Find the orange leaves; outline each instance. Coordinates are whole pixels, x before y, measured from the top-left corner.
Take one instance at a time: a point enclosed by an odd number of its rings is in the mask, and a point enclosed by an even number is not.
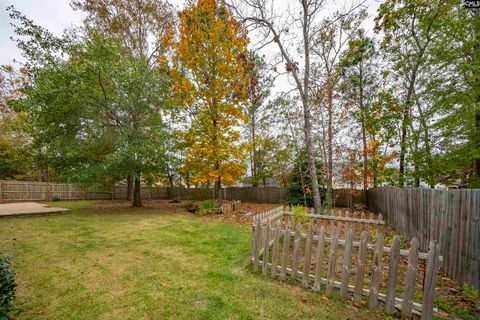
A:
[[[191,173],[193,182],[211,183],[219,181],[228,185],[233,184],[245,171],[244,163],[247,156],[247,146],[239,143],[240,137],[239,130],[241,123],[247,119],[241,107],[246,101],[246,86],[247,82],[245,60],[240,57],[246,56],[248,39],[241,26],[222,2],[214,0],[199,0],[197,4],[190,3],[180,15],[179,40],[175,45],[174,61],[178,69],[175,73],[175,83],[173,89],[181,99],[180,103],[187,108],[192,119],[189,127],[183,130],[182,137],[186,151],[186,161],[181,171]]]

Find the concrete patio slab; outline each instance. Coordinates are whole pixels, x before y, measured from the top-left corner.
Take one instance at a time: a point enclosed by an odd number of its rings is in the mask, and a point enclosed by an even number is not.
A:
[[[52,207],[45,204],[38,203],[32,202],[25,202],[23,203],[14,203],[0,204],[0,217],[7,216],[13,216],[30,215],[41,214],[60,213],[67,212],[71,210],[69,209],[57,207]]]

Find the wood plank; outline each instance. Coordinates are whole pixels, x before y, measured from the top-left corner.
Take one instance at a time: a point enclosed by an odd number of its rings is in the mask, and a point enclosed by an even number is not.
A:
[[[360,245],[359,250],[357,265],[356,272],[355,281],[354,302],[358,302],[361,300],[365,274],[365,270],[367,253],[367,246],[369,233],[367,231],[363,231],[361,235]]]
[[[316,254],[316,266],[315,270],[314,289],[316,291],[320,290],[321,282],[321,278],[323,270],[324,259],[325,241],[325,228],[324,226],[320,226],[318,233],[318,240]]]
[[[412,313],[413,299],[418,269],[418,262],[419,242],[417,238],[413,238],[410,242],[410,246],[409,251],[410,252],[408,260],[408,266],[406,278],[406,286],[404,299],[402,307],[402,311],[405,316],[410,317]]]
[[[260,241],[261,223],[260,219],[257,219],[256,224],[254,230],[255,234],[254,239],[254,251],[253,249],[254,255],[254,271],[257,272],[258,272],[259,268],[259,259]]]
[[[266,276],[268,271],[268,260],[269,256],[270,240],[270,223],[268,219],[267,221],[264,233],[264,243],[263,256],[262,271],[262,275]]]
[[[273,241],[272,262],[271,275],[274,279],[277,275],[277,269],[279,252],[280,243],[279,245],[280,232],[280,228],[281,222],[277,220],[273,237]]]
[[[385,304],[385,312],[388,314],[393,314],[394,310],[395,299],[396,291],[396,280],[400,259],[400,240],[398,236],[395,236],[392,242],[390,255],[389,260],[388,278],[387,283],[387,288]]]
[[[326,294],[329,295],[332,293],[334,287],[333,283],[336,269],[337,251],[338,239],[338,230],[335,226],[332,231],[332,239],[329,257],[328,268],[327,280],[326,289]]]
[[[284,241],[282,256],[282,261],[280,277],[281,280],[284,281],[286,280],[287,271],[287,267],[289,251],[289,244],[291,235],[290,228],[290,224],[287,224],[286,229]]]
[[[378,293],[379,287],[381,280],[382,275],[383,259],[383,248],[384,238],[383,233],[379,233],[376,238],[375,249],[373,257],[373,267],[371,284],[370,288],[369,303],[369,308],[372,309],[378,307]]]
[[[439,246],[436,241],[431,241],[429,248],[427,264],[425,272],[425,280],[423,296],[422,307],[422,319],[431,319],[433,315],[434,299],[436,283],[436,279],[438,271],[439,266],[438,259],[439,250]]]
[[[313,234],[313,229],[311,224],[309,224],[308,227],[308,234],[305,249],[304,263],[303,274],[302,283],[304,287],[308,287],[309,283],[309,276],[311,264],[311,254],[312,250]]]
[[[340,294],[345,297],[347,296],[347,292],[349,279],[351,271],[350,268],[351,263],[352,247],[353,240],[354,236],[351,229],[347,229],[346,233],[345,244],[345,248],[343,262],[342,276],[341,281]]]
[[[301,231],[301,224],[297,224],[296,226],[294,242],[294,247],[292,259],[292,276],[295,278],[297,276],[298,266],[298,262],[300,251],[302,234]]]

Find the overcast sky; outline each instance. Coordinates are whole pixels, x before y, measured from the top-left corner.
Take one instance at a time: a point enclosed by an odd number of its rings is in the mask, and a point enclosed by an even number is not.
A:
[[[46,28],[55,34],[60,35],[64,29],[69,28],[75,25],[80,25],[83,17],[82,12],[74,11],[69,4],[70,0],[0,0],[0,64],[11,64],[14,59],[22,61],[21,53],[15,45],[10,39],[13,34],[13,30],[10,24],[10,19],[6,11],[7,6],[13,5],[35,23]],[[373,27],[373,19],[377,9],[382,0],[366,0],[370,17],[365,23],[364,27],[367,31],[371,31]],[[287,90],[290,85],[286,78],[277,79],[275,91],[277,92]],[[337,7],[341,7],[352,0],[332,0],[333,5],[328,6],[328,10],[333,10]],[[271,46],[262,52],[267,57],[276,53],[277,48]],[[182,0],[174,0],[170,1],[177,9],[181,9],[186,1]],[[295,0],[276,0],[275,4],[284,7]],[[256,41],[252,40],[252,43]]]

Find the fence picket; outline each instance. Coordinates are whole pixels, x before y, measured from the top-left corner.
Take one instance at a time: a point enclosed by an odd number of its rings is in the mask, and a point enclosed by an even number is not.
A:
[[[282,261],[280,277],[281,280],[284,281],[286,280],[287,269],[288,257],[289,246],[290,238],[290,224],[287,224],[285,232],[285,236],[283,248],[282,257]]]
[[[413,296],[415,288],[415,284],[417,276],[418,266],[418,262],[419,242],[417,238],[413,238],[410,243],[407,274],[405,294],[403,302],[402,309],[403,314],[407,316],[407,317],[411,316],[412,312],[413,300]]]
[[[269,250],[270,246],[270,222],[267,218],[267,222],[265,227],[264,238],[264,247],[263,254],[262,275],[267,275],[268,267]]]
[[[425,277],[423,297],[422,306],[422,319],[431,319],[433,315],[434,298],[436,282],[436,278],[439,266],[438,258],[439,252],[439,246],[436,241],[431,241],[430,243],[428,255],[427,264],[425,272]]]
[[[302,282],[304,287],[308,287],[309,281],[310,270],[311,262],[311,253],[312,249],[313,233],[313,229],[311,224],[309,224],[308,227],[308,234],[306,242],[305,253],[304,264],[303,273],[303,277]]]
[[[377,235],[375,246],[373,260],[373,268],[371,284],[369,298],[369,308],[372,309],[378,307],[378,292],[381,279],[382,275],[383,253],[384,237],[382,232]]]
[[[347,228],[345,242],[345,247],[343,263],[342,279],[341,280],[340,294],[345,297],[346,296],[347,296],[348,289],[348,285],[350,273],[351,272],[350,268],[352,249],[352,244],[354,239],[354,235],[352,235],[352,230],[348,229]]]
[[[301,224],[297,224],[296,226],[295,233],[294,244],[294,248],[292,260],[292,276],[294,279],[297,275],[298,269],[298,262],[300,249],[301,243]]]
[[[321,282],[321,278],[323,270],[324,259],[325,237],[325,228],[324,226],[320,226],[318,233],[318,240],[316,254],[316,266],[315,270],[314,289],[316,291],[320,290]]]
[[[395,305],[396,285],[396,278],[399,264],[400,256],[400,240],[398,236],[395,236],[392,241],[388,271],[389,271],[387,283],[387,289],[385,301],[385,312],[388,314],[393,314]]]
[[[280,221],[277,221],[273,237],[274,240],[273,245],[272,260],[271,275],[274,279],[275,278],[277,274],[277,268],[279,251],[279,247],[280,229]]]
[[[334,286],[334,279],[336,268],[337,251],[338,239],[338,229],[334,227],[332,231],[332,237],[331,248],[329,257],[328,270],[326,288],[326,292],[328,296],[332,293]]]
[[[259,266],[259,261],[260,241],[261,223],[260,219],[257,219],[255,227],[254,246],[254,271],[257,272],[258,272]]]
[[[367,251],[368,235],[370,234],[366,231],[363,231],[361,235],[357,265],[355,280],[354,301],[358,302],[361,300],[365,274],[365,270]]]

